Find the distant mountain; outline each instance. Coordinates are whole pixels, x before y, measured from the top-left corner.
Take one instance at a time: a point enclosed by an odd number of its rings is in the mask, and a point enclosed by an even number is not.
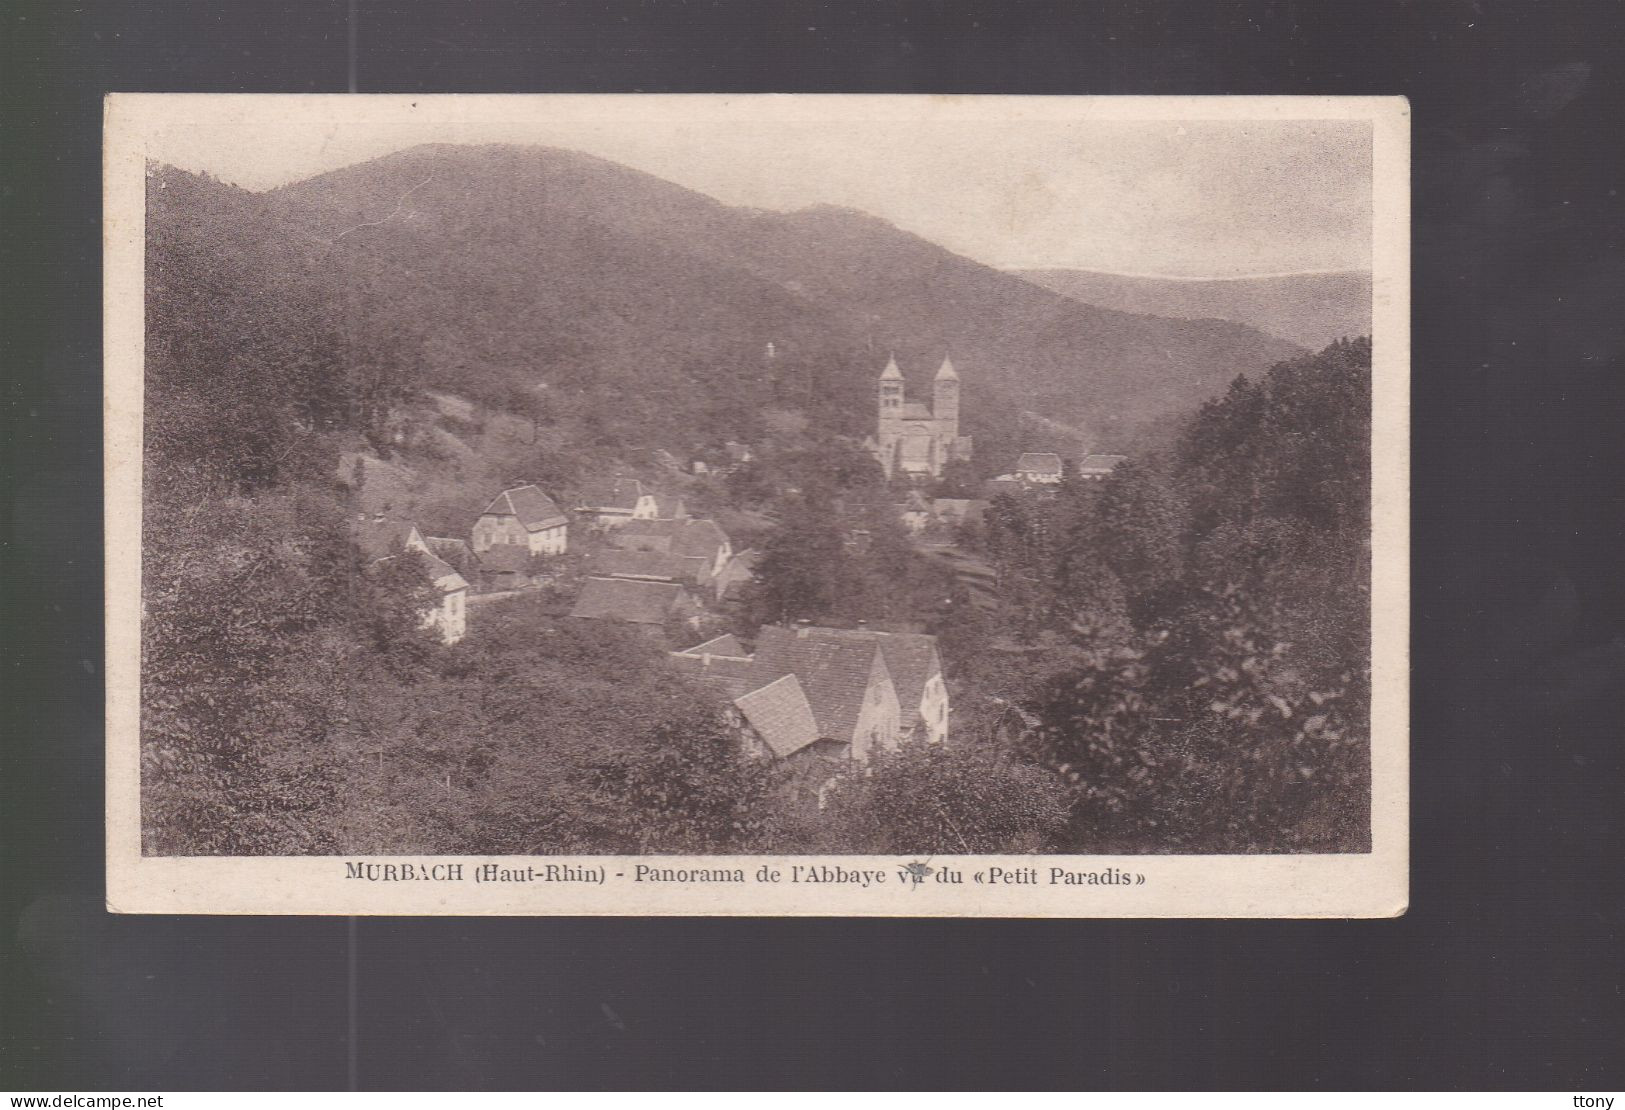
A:
[[[323,300],[342,309],[349,329],[411,359],[425,384],[512,408],[540,390],[554,418],[589,424],[601,442],[689,448],[724,437],[751,438],[763,408],[798,408],[830,430],[860,436],[872,430],[874,379],[893,350],[922,398],[946,348],[965,380],[965,430],[978,437],[980,462],[997,468],[1022,443],[1024,409],[1079,427],[1107,451],[1144,424],[1193,407],[1235,378],[1299,353],[1296,346],[1234,322],[1161,318],[1090,306],[960,256],[860,212],[823,207],[788,214],[730,207],[650,175],[580,153],[531,146],[419,146],[260,194],[248,194],[165,169],[177,188],[149,208],[149,239],[160,246],[199,222],[180,197],[213,210],[194,248],[230,250],[239,265],[282,270],[318,285],[289,301]]]
[[[1218,319],[1243,324],[1317,351],[1336,339],[1371,333],[1372,285],[1369,272],[1307,273],[1231,279],[1197,280],[1161,278],[1066,269],[1011,270],[1034,284],[1088,305],[1182,319]]]

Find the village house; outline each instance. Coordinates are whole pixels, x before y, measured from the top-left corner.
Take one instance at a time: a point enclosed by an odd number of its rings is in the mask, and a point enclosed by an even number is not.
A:
[[[739,740],[742,754],[750,758],[769,759],[783,764],[790,771],[788,788],[794,801],[812,807],[820,805],[829,782],[851,766],[852,743],[825,734],[799,677],[793,672],[769,678],[733,635],[726,635],[669,656],[675,669],[713,689],[729,701],[724,715]]]
[[[885,661],[899,703],[898,736],[903,740],[918,738],[933,743],[944,742],[948,731],[949,703],[936,637],[924,634],[873,631],[862,628],[848,630],[810,626],[796,631],[807,638],[840,643],[861,643],[877,645]]]
[[[599,528],[616,528],[634,520],[654,520],[657,512],[656,495],[635,478],[613,477],[588,483],[582,490],[576,502],[575,510]]]
[[[421,612],[421,627],[436,630],[445,644],[457,643],[466,633],[466,615],[469,584],[457,570],[434,553],[415,525],[409,522],[384,520],[376,517],[358,521],[352,530],[353,541],[367,560],[369,570],[378,568],[410,553],[416,556],[423,565],[436,594],[435,602]]]
[[[692,620],[699,609],[682,583],[628,578],[588,577],[569,615],[573,618],[630,624],[651,635],[661,635],[669,621]]]
[[[1078,464],[1077,475],[1080,479],[1098,481],[1110,476],[1120,464],[1126,461],[1127,456],[1110,454],[1091,454],[1084,457]]]
[[[442,537],[426,536],[424,540],[432,554],[444,561],[466,579],[472,579],[477,573],[478,563],[467,541],[453,537]]]
[[[634,520],[619,527],[609,535],[610,543],[624,550],[663,552],[678,556],[705,559],[707,568],[704,581],[708,582],[721,572],[733,553],[727,534],[711,519],[659,520]]]
[[[611,549],[595,552],[587,559],[586,572],[593,576],[671,581],[679,581],[690,587],[706,586],[710,581],[709,560],[702,556],[685,556],[673,554],[668,551]]]
[[[898,743],[901,712],[896,690],[882,651],[874,641],[835,640],[814,635],[810,627],[785,628],[768,625],[760,630],[756,645],[757,673],[764,683],[791,673],[797,677],[813,710],[821,736],[847,746],[852,761],[865,764],[874,752],[894,750]]]
[[[473,527],[472,546],[475,553],[483,553],[498,544],[522,546],[531,554],[559,555],[566,552],[568,544],[568,519],[553,500],[534,485],[527,484],[503,491],[484,509]]]
[[[790,628],[767,625],[760,630],[753,656],[734,635],[724,635],[669,655],[673,668],[729,699],[732,724],[747,755],[784,761],[792,770],[794,787],[806,800],[820,799],[828,782],[853,764],[867,763],[876,752],[893,750],[909,738],[938,744],[947,738],[949,715],[948,696],[935,637],[927,635],[800,625]]]
[[[1020,455],[1016,464],[1014,475],[1018,481],[1027,484],[1054,484],[1061,482],[1063,475],[1063,464],[1060,454],[1048,452],[1028,452]]]
[[[724,643],[714,640],[683,651],[670,653],[671,666],[679,673],[701,681],[725,694],[730,699],[737,698],[762,685],[755,661],[732,636],[718,639],[732,642]]]

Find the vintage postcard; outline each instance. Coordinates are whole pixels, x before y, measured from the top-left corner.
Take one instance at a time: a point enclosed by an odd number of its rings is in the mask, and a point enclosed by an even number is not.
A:
[[[1139,98],[844,96],[112,96],[106,106],[106,352],[109,909],[130,913],[1140,917],[1372,917],[1402,914],[1408,901],[1409,113],[1402,98]]]

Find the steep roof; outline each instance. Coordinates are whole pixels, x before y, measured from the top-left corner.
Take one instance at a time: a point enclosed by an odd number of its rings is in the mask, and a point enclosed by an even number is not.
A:
[[[410,522],[394,520],[366,520],[357,522],[350,528],[353,541],[367,559],[377,560],[397,554],[412,546],[413,537],[418,537],[415,525]]]
[[[622,578],[591,577],[587,579],[570,615],[574,618],[616,620],[640,624],[663,624],[687,597],[682,585],[672,582],[660,582]]]
[[[455,565],[464,563],[473,556],[467,541],[454,537],[424,537],[425,542],[433,554]]]
[[[765,626],[758,637],[756,657],[759,674],[765,679],[794,673],[800,681],[817,720],[820,735],[842,741],[851,741],[871,683],[889,678],[885,661],[874,641],[844,641],[810,636],[810,630]]]
[[[698,645],[684,650],[677,654],[694,655],[710,654],[737,657],[746,657],[747,653],[739,639],[730,633],[715,637]]]
[[[733,702],[776,757],[784,758],[818,740],[820,732],[808,698],[796,675],[789,674],[736,698]]]
[[[700,680],[724,692],[730,698],[736,698],[765,684],[762,673],[753,659],[744,655],[734,656],[722,654],[697,653],[692,650],[669,653],[668,658],[673,668],[680,673]]]
[[[945,353],[944,359],[935,376],[935,380],[940,381],[949,380],[956,381],[960,379],[954,367],[949,356]]]
[[[493,499],[481,515],[515,516],[528,531],[538,531],[568,523],[567,518],[553,500],[534,485],[528,484],[506,490]]]
[[[904,376],[899,368],[894,355],[889,358],[887,363],[880,376],[880,380],[884,381],[893,380],[899,381],[904,380]]]
[[[430,576],[437,588],[444,594],[468,589],[469,584],[455,569],[443,560],[434,555],[420,553],[428,567]]]
[[[1016,472],[1023,473],[1053,474],[1058,475],[1062,473],[1062,460],[1058,454],[1046,452],[1031,452],[1020,455],[1016,465]]]
[[[916,402],[908,402],[901,407],[900,414],[901,418],[907,420],[934,420],[934,413],[929,407],[922,403]]]
[[[835,642],[870,643],[878,645],[884,658],[899,701],[901,728],[906,731],[917,722],[925,685],[933,676],[942,673],[936,637],[924,634],[885,632],[859,629],[853,630],[812,627],[805,630],[807,637]]]
[[[629,511],[635,509],[638,501],[645,493],[641,482],[634,478],[617,477],[589,482],[582,490],[577,502],[585,509],[615,509]]]
[[[1108,454],[1091,454],[1082,459],[1079,465],[1080,472],[1091,473],[1109,473],[1118,465],[1126,460],[1128,456]]]

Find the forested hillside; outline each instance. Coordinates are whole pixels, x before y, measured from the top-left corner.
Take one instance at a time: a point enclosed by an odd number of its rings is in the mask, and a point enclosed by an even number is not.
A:
[[[253,267],[265,252],[299,265],[312,280],[273,286],[277,296],[326,300],[345,330],[386,340],[393,373],[498,406],[589,425],[608,441],[690,450],[713,438],[750,439],[767,404],[802,409],[829,430],[861,435],[870,431],[874,378],[892,350],[921,390],[947,347],[965,376],[967,431],[989,445],[981,460],[994,469],[1022,445],[1017,413],[1026,409],[1081,428],[1101,450],[1124,447],[1146,421],[1188,408],[1239,372],[1257,372],[1294,349],[1248,328],[1211,321],[1177,321],[1090,308],[949,252],[858,212],[826,208],[787,214],[732,208],[659,179],[582,154],[542,148],[426,146],[340,170],[262,195],[242,193],[165,169],[159,177],[188,193],[185,211],[160,196],[148,218],[159,242],[207,210],[211,235]],[[766,366],[763,351],[771,340],[780,357]]]

